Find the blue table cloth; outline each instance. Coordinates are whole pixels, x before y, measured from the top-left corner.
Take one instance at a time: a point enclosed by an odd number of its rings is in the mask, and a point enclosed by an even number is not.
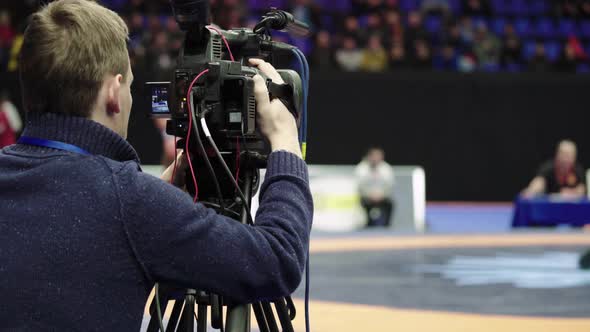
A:
[[[551,199],[550,197],[537,197],[539,198],[528,199],[518,198],[515,202],[515,207],[512,227],[545,226],[567,225],[575,227],[581,227],[590,223],[590,202],[586,198],[574,201],[567,201]]]

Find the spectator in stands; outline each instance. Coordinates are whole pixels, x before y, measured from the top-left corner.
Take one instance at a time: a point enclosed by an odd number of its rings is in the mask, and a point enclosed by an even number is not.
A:
[[[375,13],[377,14],[381,13],[384,8],[383,0],[366,0],[366,13],[371,14]]]
[[[504,28],[503,46],[501,56],[501,64],[506,68],[512,66],[520,66],[522,61],[521,62],[522,45],[521,41],[514,28],[513,24],[506,24]]]
[[[331,39],[329,32],[322,30],[317,33],[315,47],[311,55],[311,64],[318,70],[332,70],[335,68],[334,57],[332,50]]]
[[[172,70],[174,63],[173,59],[170,54],[169,49],[169,39],[167,33],[163,31],[158,31],[154,36],[151,45],[146,54],[148,62],[152,66],[148,69],[152,72],[155,73],[158,79],[165,79],[170,76],[169,70]]]
[[[347,71],[356,71],[358,70],[363,56],[362,51],[358,49],[356,40],[352,37],[344,37],[342,44],[342,48],[336,51],[335,58],[337,63],[342,70]]]
[[[566,43],[560,57],[555,65],[555,69],[560,72],[567,73],[575,73],[579,62],[574,50],[573,46],[568,43]]]
[[[392,194],[394,182],[394,174],[391,166],[384,161],[384,151],[380,148],[371,148],[363,159],[356,168],[355,172],[357,179],[359,193],[361,200],[361,206],[365,209],[367,217],[367,227],[380,226],[389,226],[394,208],[394,202]]]
[[[580,164],[576,162],[577,152],[576,144],[572,141],[568,140],[563,140],[558,145],[554,160],[545,162],[539,169],[536,176],[522,193],[523,197],[528,198],[543,194],[558,194],[566,198],[580,198],[586,195],[586,179],[585,170]]]
[[[398,11],[389,9],[384,16],[384,40],[388,45],[392,45],[395,42],[403,42],[404,34],[404,29],[400,13]]]
[[[375,34],[369,37],[367,48],[363,50],[361,62],[359,68],[364,71],[373,72],[380,72],[385,71],[388,67],[388,57],[387,52],[382,44],[380,36]]]
[[[582,45],[576,37],[572,36],[567,39],[568,40],[564,46],[562,53],[555,66],[556,71],[563,72],[575,73],[579,65],[587,61],[587,55]]]
[[[499,39],[488,30],[485,24],[480,24],[477,28],[475,37],[474,50],[475,55],[476,55],[480,70],[493,70],[498,68],[500,60],[501,46]]]
[[[432,68],[432,54],[431,49],[427,41],[422,39],[414,41],[414,55],[412,63],[412,68],[418,70],[427,70]]]
[[[353,38],[357,44],[363,44],[365,41],[365,35],[361,29],[358,21],[357,17],[353,16],[347,16],[344,21],[344,25],[342,35],[346,38]]]
[[[551,70],[551,64],[547,58],[545,52],[545,45],[541,42],[536,42],[535,49],[533,58],[529,61],[528,65],[529,71],[534,72],[547,72]]]
[[[12,25],[10,14],[7,11],[3,10],[0,13],[0,49],[8,49],[11,45],[16,33]]]
[[[395,71],[401,71],[406,70],[410,68],[410,62],[404,47],[404,44],[400,42],[395,42],[390,51],[390,67]]]
[[[302,22],[307,23],[312,31],[316,31],[321,28],[321,9],[314,1],[310,0],[292,0],[292,5],[290,10],[296,19]]]
[[[464,14],[472,16],[490,16],[492,12],[491,7],[488,0],[462,0],[462,6]]]
[[[367,15],[367,25],[366,32],[369,36],[378,35],[380,39],[385,39],[386,31],[382,23],[381,14],[379,13],[371,13]],[[367,43],[369,42],[367,39]]]
[[[585,1],[582,2],[580,6],[580,16],[584,19],[590,19],[590,1],[585,0]]]
[[[452,45],[447,44],[443,46],[440,50],[439,54],[434,61],[434,67],[439,70],[446,71],[457,71],[458,62],[458,55],[455,49]]]
[[[407,21],[407,28],[405,32],[405,35],[407,46],[413,47],[415,41],[420,40],[426,40],[429,36],[423,25],[423,18],[420,12],[416,11],[411,11],[413,12],[408,13]]]
[[[473,43],[475,34],[475,31],[471,17],[467,16],[465,16],[461,18],[460,23],[460,32],[462,44],[467,48],[471,47]]]
[[[389,10],[393,10],[398,11],[400,10],[399,4],[399,0],[385,0],[384,3],[384,7]]]
[[[16,143],[16,135],[22,128],[22,122],[20,116],[16,107],[11,101],[7,91],[2,91],[0,94],[0,148]]]
[[[461,33],[461,29],[456,22],[450,22],[446,27],[443,36],[442,40],[444,44],[452,46],[455,50],[462,50],[465,48],[463,44]]]

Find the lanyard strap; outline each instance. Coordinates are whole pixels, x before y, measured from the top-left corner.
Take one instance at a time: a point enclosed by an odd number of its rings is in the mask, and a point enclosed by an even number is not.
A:
[[[19,144],[23,144],[28,145],[44,147],[50,148],[67,151],[84,155],[90,155],[92,154],[83,149],[75,145],[70,144],[58,141],[49,140],[40,138],[25,136],[21,136],[18,141]]]

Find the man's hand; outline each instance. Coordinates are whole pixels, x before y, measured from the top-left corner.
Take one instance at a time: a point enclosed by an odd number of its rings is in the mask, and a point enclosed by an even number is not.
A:
[[[173,163],[163,172],[160,178],[162,180],[172,184],[180,188],[184,188],[186,183],[186,171],[188,168],[188,161],[184,152],[181,152],[177,157],[176,161],[176,165]],[[174,181],[171,181],[173,173],[175,178]],[[174,171],[174,166],[176,166],[176,171]]]
[[[281,101],[277,99],[270,100],[268,90],[264,78],[259,75],[254,76],[255,85],[254,90],[257,106],[258,119],[261,132],[269,141],[271,145],[272,151],[283,150],[293,153],[300,157],[302,156],[299,144],[297,125],[295,119]],[[260,59],[250,59],[250,64],[256,67],[276,84],[283,84],[284,82],[280,75],[272,65]]]

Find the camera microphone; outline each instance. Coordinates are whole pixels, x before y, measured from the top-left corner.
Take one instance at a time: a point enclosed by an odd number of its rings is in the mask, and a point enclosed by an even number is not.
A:
[[[287,32],[292,35],[299,37],[304,37],[309,35],[310,30],[309,26],[305,23],[296,19],[293,15],[287,12],[280,10],[273,9],[273,10],[266,14],[263,18],[261,22],[257,24],[254,30],[256,31],[260,28],[270,28],[276,30]]]

